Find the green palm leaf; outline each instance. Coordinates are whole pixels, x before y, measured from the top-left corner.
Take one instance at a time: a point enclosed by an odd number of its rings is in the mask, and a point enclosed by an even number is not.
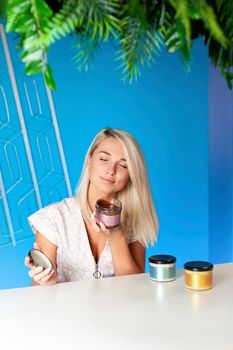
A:
[[[45,29],[53,13],[47,4],[42,0],[25,0],[21,1],[13,0],[9,0],[7,10],[7,31],[13,31],[18,32],[21,38],[19,46],[21,50],[21,58],[24,63],[25,61],[25,72],[29,75],[36,74],[42,72],[46,82],[51,89],[55,89],[55,83],[53,78],[51,69],[47,62],[46,53],[48,48],[44,41]]]
[[[231,86],[233,61],[233,0],[122,0],[8,0],[2,0],[0,10],[3,17],[7,5],[7,31],[14,31],[18,33],[20,39],[19,46],[21,53],[21,58],[25,64],[25,69],[27,74],[43,73],[45,81],[51,88],[55,88],[55,82],[53,78],[52,71],[47,61],[47,54],[49,47],[57,41],[69,35],[73,35],[75,39],[73,45],[77,51],[74,57],[75,64],[79,70],[88,68],[94,60],[97,51],[103,42],[113,39],[118,43],[117,60],[121,61],[122,78],[131,82],[140,76],[142,67],[153,63],[160,52],[161,47],[165,45],[169,53],[180,52],[188,68],[191,58],[192,40],[200,36],[208,46],[209,57],[213,63],[219,67],[229,86]]]
[[[142,5],[139,10],[142,10],[137,12],[135,6],[130,10],[129,6],[125,5],[122,10],[122,18],[120,23],[121,31],[120,35],[121,49],[117,53],[118,56],[116,60],[121,60],[120,68],[122,69],[122,80],[124,81],[129,80],[130,84],[134,79],[136,82],[141,73],[141,69],[145,64],[149,66],[153,62],[155,62],[155,56],[160,54],[162,43],[162,35],[155,29],[153,25],[148,24],[146,20],[146,12]]]

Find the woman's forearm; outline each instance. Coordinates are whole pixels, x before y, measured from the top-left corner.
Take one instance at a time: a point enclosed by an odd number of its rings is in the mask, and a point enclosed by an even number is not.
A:
[[[115,274],[117,276],[121,275],[136,274],[141,272],[139,268],[135,262],[130,251],[125,234],[123,231],[119,231],[121,232],[116,232],[111,235],[109,239],[113,262]]]

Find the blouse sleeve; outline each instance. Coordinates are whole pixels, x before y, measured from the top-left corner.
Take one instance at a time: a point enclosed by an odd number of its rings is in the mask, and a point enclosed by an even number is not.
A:
[[[132,229],[128,228],[126,231],[126,236],[128,244],[130,244],[136,241],[139,241],[139,239],[137,235],[137,234],[134,233]]]
[[[38,231],[50,241],[54,244],[58,246],[58,238],[60,217],[59,212],[54,206],[54,204],[45,207],[39,210],[30,216],[28,217],[28,221],[35,235],[37,230]]]

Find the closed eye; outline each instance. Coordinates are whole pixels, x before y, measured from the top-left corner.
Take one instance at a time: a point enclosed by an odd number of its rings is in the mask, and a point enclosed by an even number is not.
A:
[[[125,165],[119,164],[122,168],[127,169],[127,166]]]
[[[101,161],[108,161],[108,159],[104,158],[100,158]]]

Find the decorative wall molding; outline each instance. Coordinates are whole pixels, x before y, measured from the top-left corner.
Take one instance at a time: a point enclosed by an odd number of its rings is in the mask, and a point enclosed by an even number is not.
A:
[[[6,36],[3,25],[0,23],[0,246],[15,245],[19,242],[31,238],[32,233],[27,222],[27,216],[38,209],[50,203],[72,195],[71,185],[61,138],[54,104],[51,92],[46,86],[41,75],[32,78],[24,75],[24,68],[12,43],[16,39],[12,37],[9,41]]]

